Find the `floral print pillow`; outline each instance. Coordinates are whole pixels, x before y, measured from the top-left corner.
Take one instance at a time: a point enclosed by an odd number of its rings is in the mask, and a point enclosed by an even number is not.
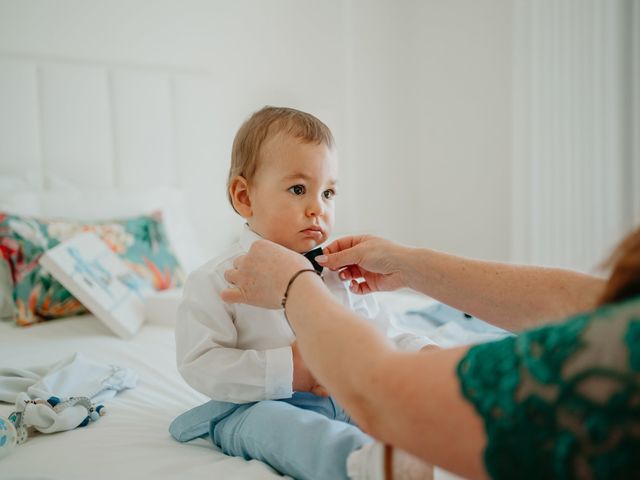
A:
[[[136,272],[157,290],[180,287],[184,280],[184,273],[169,245],[159,211],[148,215],[114,221],[86,223],[66,220],[43,219],[0,213],[0,262],[5,262],[0,269],[5,278],[0,283],[8,283],[12,289],[13,315],[17,324],[23,326],[57,318],[86,313],[86,308],[54,278],[38,264],[39,259],[45,251],[80,233],[90,231],[96,234]]]

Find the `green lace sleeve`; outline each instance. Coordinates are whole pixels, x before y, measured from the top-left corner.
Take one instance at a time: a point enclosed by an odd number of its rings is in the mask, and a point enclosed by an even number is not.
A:
[[[484,461],[488,474],[496,479],[529,478],[533,479],[614,478],[640,478],[640,299],[636,299],[573,317],[561,323],[525,332],[516,337],[472,347],[458,365],[457,370],[463,394],[474,406],[484,421],[487,439]]]

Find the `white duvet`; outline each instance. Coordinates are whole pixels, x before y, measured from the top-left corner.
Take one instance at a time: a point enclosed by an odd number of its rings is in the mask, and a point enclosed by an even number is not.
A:
[[[168,425],[179,414],[208,400],[187,385],[176,370],[174,328],[167,315],[151,315],[155,323],[145,323],[135,338],[124,340],[115,336],[95,317],[87,315],[38,324],[27,328],[15,326],[12,322],[0,321],[0,366],[23,368],[51,364],[78,351],[98,362],[132,368],[138,375],[137,387],[118,393],[114,398],[104,402],[108,414],[85,427],[52,434],[35,433],[23,444],[16,447],[10,455],[0,460],[0,480],[149,479],[158,480],[183,478],[191,480],[273,479],[283,477],[262,462],[225,456],[206,438],[183,444],[176,442],[168,433]],[[388,311],[397,313],[427,305],[430,301],[424,297],[394,293],[377,297]],[[443,344],[467,343],[455,341],[446,325],[436,330],[412,326],[414,331],[427,334]],[[14,406],[0,402],[0,415],[7,417]],[[174,309],[170,302],[160,309],[174,319]],[[447,472],[436,469],[436,479],[453,479]],[[406,329],[413,322],[399,316]]]
[[[138,385],[133,389],[124,391],[105,403],[108,414],[83,428],[52,434],[32,434],[25,444],[17,446],[10,455],[0,461],[0,479],[154,479],[262,479],[283,478],[263,463],[228,457],[215,448],[208,440],[199,439],[187,444],[179,444],[168,434],[168,426],[174,417],[207,399],[186,385],[176,370],[175,363],[173,327],[146,324],[132,340],[123,340],[113,335],[93,316],[85,316],[58,320],[25,328],[16,327],[13,323],[0,322],[0,365],[25,368],[54,362],[74,352],[80,352],[97,361],[129,367],[138,374]],[[12,405],[0,402],[0,415],[7,416],[13,409]]]

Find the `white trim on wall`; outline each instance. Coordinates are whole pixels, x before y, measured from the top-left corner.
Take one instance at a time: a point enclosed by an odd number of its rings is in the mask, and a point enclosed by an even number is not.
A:
[[[561,266],[588,271],[593,269],[622,235],[638,222],[640,208],[638,150],[638,38],[637,30],[639,7],[633,0],[538,1],[516,0],[514,7],[515,44],[514,53],[514,100],[513,243],[514,261]]]
[[[640,2],[636,1],[631,1],[630,29],[631,33],[630,52],[632,61],[631,62],[630,77],[632,89],[630,129],[631,135],[631,150],[629,158],[631,165],[632,191],[633,207],[633,221],[635,225],[640,225]]]

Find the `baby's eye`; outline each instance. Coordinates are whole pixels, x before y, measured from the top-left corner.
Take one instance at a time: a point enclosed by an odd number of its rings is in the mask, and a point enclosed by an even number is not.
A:
[[[295,185],[287,189],[295,195],[303,195],[305,192],[306,191],[304,186],[302,185]]]
[[[324,198],[328,199],[332,199],[336,194],[335,190],[331,189],[324,191],[323,194]]]

